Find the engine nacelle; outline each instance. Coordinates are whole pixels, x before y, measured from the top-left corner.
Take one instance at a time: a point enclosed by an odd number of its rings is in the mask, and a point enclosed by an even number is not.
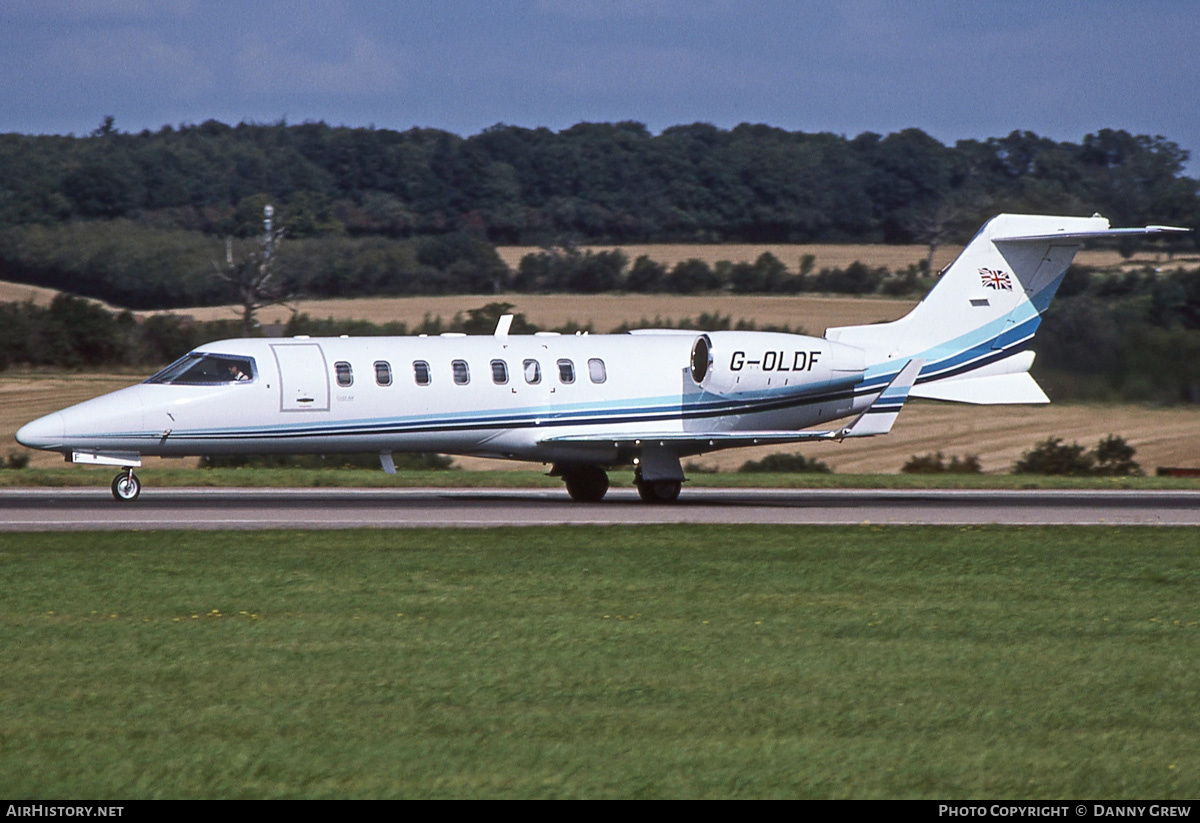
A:
[[[825,388],[853,385],[861,381],[865,366],[865,355],[862,349],[821,338],[799,335],[757,332],[713,332],[698,336],[693,345],[690,362],[692,380],[706,391],[722,395],[810,385]]]

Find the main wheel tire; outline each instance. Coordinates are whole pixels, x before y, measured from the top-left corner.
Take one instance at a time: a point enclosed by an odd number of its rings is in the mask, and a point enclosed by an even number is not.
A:
[[[578,502],[597,502],[603,499],[609,488],[609,479],[607,474],[602,468],[591,466],[583,466],[571,470],[563,475],[567,491],[571,498]]]
[[[675,480],[661,480],[653,483],[654,495],[657,502],[666,503],[671,503],[676,502],[680,494],[682,486],[682,482]]]
[[[643,481],[635,483],[642,502],[650,503],[674,503],[678,498],[681,491],[682,482],[675,480],[661,480],[649,482]]]
[[[124,502],[131,502],[137,499],[140,494],[141,486],[140,482],[134,474],[122,472],[115,477],[111,486],[112,495],[117,501]]]

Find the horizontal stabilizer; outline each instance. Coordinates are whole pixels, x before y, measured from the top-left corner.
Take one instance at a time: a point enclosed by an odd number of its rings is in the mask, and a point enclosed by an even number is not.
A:
[[[1128,228],[1104,229],[1085,231],[1063,231],[1043,234],[1016,236],[998,236],[992,238],[993,242],[1040,242],[1060,240],[1077,241],[1114,237],[1137,236],[1149,236],[1162,234],[1185,233],[1192,231],[1186,228],[1156,225],[1139,228]]]
[[[911,389],[911,397],[984,405],[1005,404],[1039,404],[1050,403],[1049,399],[1031,375],[1025,372],[970,378],[941,380],[922,384]]]

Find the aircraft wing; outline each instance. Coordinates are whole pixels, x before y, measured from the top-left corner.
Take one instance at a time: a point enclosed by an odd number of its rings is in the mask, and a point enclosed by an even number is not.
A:
[[[541,442],[580,445],[593,445],[618,448],[680,445],[690,447],[701,447],[702,451],[720,448],[729,448],[780,443],[802,442],[808,440],[822,440],[837,439],[838,431],[767,431],[708,432],[591,433],[555,436],[544,438]]]
[[[592,445],[618,448],[680,445],[693,450],[707,451],[714,449],[821,440],[842,440],[849,437],[875,436],[889,432],[909,394],[925,361],[921,359],[913,359],[907,363],[884,389],[872,404],[847,426],[834,430],[700,432],[587,433],[547,437],[542,442],[582,445]]]

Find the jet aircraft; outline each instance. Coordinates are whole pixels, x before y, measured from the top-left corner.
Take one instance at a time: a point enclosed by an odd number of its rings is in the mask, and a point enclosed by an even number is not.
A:
[[[142,486],[134,471],[146,456],[377,453],[385,471],[394,472],[393,452],[437,452],[549,463],[576,501],[599,501],[609,489],[608,469],[633,465],[635,487],[646,502],[674,502],[685,479],[680,458],[726,448],[885,435],[909,396],[975,404],[1050,402],[1028,372],[1035,355],[1027,348],[1075,253],[1086,239],[1186,232],[1167,226],[1111,229],[1107,218],[1001,214],[987,222],[913,311],[892,323],[828,328],[824,337],[739,331],[642,330],[620,335],[509,335],[510,316],[489,336],[249,339],[224,340],[201,346],[140,384],[47,415],[20,428],[16,439],[28,447],[61,452],[70,462],[121,467],[111,487],[117,501],[134,501]]]

